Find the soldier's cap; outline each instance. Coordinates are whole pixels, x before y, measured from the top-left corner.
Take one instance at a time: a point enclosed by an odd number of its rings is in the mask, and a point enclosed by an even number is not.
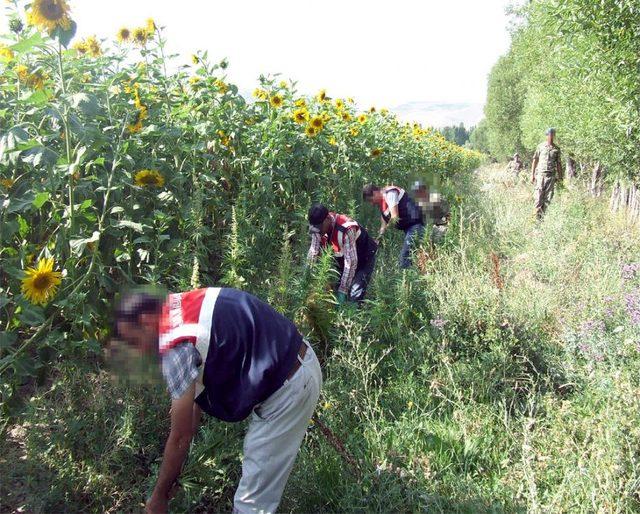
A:
[[[315,229],[319,231],[324,221],[329,214],[329,210],[323,205],[319,203],[315,203],[310,207],[308,214],[308,221],[311,229]]]
[[[545,134],[547,135],[551,135],[551,134],[555,135],[556,131],[556,129],[552,127],[550,127],[546,130]]]

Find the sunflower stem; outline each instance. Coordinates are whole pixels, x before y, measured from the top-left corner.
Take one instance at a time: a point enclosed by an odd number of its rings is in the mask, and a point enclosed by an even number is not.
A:
[[[71,170],[72,154],[70,140],[70,134],[68,122],[68,108],[66,105],[62,114],[61,112],[64,129],[66,157],[68,166],[68,192],[69,214],[69,235],[73,234],[74,230],[74,199],[73,176]],[[59,40],[58,42],[57,55],[58,69],[61,89],[64,97],[66,97],[66,86],[64,78],[62,59],[62,46]],[[69,257],[71,254],[71,239],[69,236]]]

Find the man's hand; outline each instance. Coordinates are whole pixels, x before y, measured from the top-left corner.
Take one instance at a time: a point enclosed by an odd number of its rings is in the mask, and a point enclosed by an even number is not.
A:
[[[152,496],[147,502],[145,506],[145,514],[164,514],[168,512],[168,504],[169,498],[163,498]]]

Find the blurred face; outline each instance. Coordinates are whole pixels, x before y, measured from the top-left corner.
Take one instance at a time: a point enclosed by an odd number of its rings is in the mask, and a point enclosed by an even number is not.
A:
[[[373,192],[372,196],[367,199],[367,201],[371,204],[378,204],[382,198],[382,194],[380,190]]]
[[[549,133],[547,136],[547,141],[550,145],[551,144],[553,143],[555,134],[553,133]]]
[[[321,232],[323,235],[329,233],[332,227],[332,220],[330,216],[327,216],[323,222],[321,228]]]
[[[158,347],[158,333],[159,313],[144,313],[138,318],[137,322],[121,321],[118,322],[118,330],[122,339],[130,345],[137,351],[142,354],[150,354],[156,352]]]

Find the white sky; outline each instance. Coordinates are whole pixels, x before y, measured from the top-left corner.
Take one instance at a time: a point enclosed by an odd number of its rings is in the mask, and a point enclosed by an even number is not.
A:
[[[327,0],[320,2],[293,0],[252,1],[246,0],[178,0],[68,0],[79,29],[78,36],[94,35],[111,38],[120,27],[142,25],[147,17],[153,17],[159,25],[166,27],[170,50],[183,54],[185,63],[195,49],[208,50],[212,60],[229,58],[228,78],[243,90],[253,90],[261,73],[278,73],[298,81],[299,89],[306,94],[325,88],[330,96],[353,96],[361,106],[393,107],[409,102],[485,103],[487,74],[498,57],[508,49],[509,40],[505,10],[508,0]]]

